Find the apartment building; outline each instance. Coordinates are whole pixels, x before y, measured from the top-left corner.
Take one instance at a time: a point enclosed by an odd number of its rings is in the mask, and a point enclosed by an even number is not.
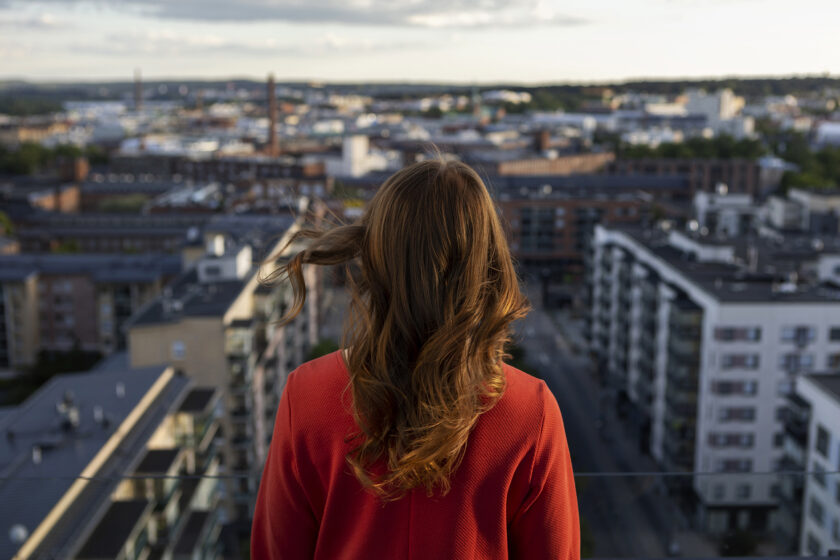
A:
[[[840,456],[840,372],[840,359],[831,372],[801,376],[797,381],[795,391],[790,397],[786,422],[785,454],[782,467],[785,473],[778,478],[784,500],[780,512],[778,529],[783,533],[787,542],[791,543],[791,552],[804,556],[822,556],[840,548]],[[809,472],[805,475],[792,474],[798,472]]]
[[[163,294],[137,313],[128,324],[129,355],[133,367],[164,363],[172,365],[203,385],[218,387],[224,394],[225,414],[221,421],[224,434],[223,472],[237,477],[228,481],[225,504],[231,517],[247,520],[253,512],[254,502],[280,396],[288,373],[305,360],[310,347],[317,342],[319,293],[316,272],[311,266],[305,269],[308,292],[304,311],[289,325],[279,327],[275,324],[293,302],[290,287],[286,282],[268,285],[259,281],[271,270],[258,268],[260,261],[244,238],[216,232],[206,232],[206,253],[163,290]],[[285,224],[286,233],[268,253],[275,254],[302,222],[289,216],[278,216],[273,221]],[[301,248],[295,245],[290,252]]]
[[[795,380],[803,373],[840,367],[840,291],[827,270],[816,265],[821,258],[840,253],[840,247],[824,245],[817,251],[792,239],[787,244],[758,238],[726,239],[679,231],[596,226],[588,279],[591,312],[588,325],[590,348],[602,374],[620,402],[628,402],[643,445],[665,470],[721,474],[689,477],[698,519],[706,529],[717,534],[737,527],[761,531],[771,527],[777,500],[774,478],[749,473],[774,472],[783,454],[784,409]]]
[[[638,159],[617,159],[607,165],[607,173],[620,176],[631,175],[640,175],[652,177],[671,176],[682,176],[689,182],[687,196],[692,196],[698,191],[714,192],[718,183],[727,184],[731,193],[758,195],[762,189],[760,164],[753,160],[735,158],[731,159],[673,158],[640,158]]]
[[[123,323],[144,304],[159,294],[163,286],[181,270],[181,256],[156,254],[135,255],[69,254],[20,255],[0,255],[0,369],[18,369],[35,363],[39,350],[66,351],[75,348],[109,354],[125,347],[125,341],[121,331]]]
[[[188,550],[189,557],[215,558],[202,552],[217,548],[219,519],[216,507],[220,494],[216,477],[219,463],[215,442],[220,393],[213,387],[199,387],[167,365],[132,370],[119,360],[92,372],[56,376],[21,405],[0,411],[0,429],[5,435],[0,444],[0,522],[6,529],[0,533],[0,555],[4,558],[178,558],[175,552]],[[197,518],[204,521],[196,531]]]

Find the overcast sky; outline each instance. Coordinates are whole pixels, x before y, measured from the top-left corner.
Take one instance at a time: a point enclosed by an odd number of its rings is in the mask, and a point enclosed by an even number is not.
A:
[[[131,79],[134,68],[140,68],[145,78],[170,77],[262,77],[273,71],[279,80],[376,81],[515,82],[529,83],[620,80],[629,78],[840,73],[840,0],[268,0],[0,0],[0,78],[51,80]]]

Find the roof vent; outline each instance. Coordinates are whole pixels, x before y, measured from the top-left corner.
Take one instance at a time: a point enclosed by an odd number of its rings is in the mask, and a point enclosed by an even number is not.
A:
[[[67,431],[75,430],[79,426],[80,420],[78,407],[74,401],[74,396],[72,392],[68,390],[66,390],[62,399],[56,406],[57,411],[61,417],[61,428]]]
[[[124,398],[126,393],[125,383],[121,382],[116,383],[116,394],[117,398]]]

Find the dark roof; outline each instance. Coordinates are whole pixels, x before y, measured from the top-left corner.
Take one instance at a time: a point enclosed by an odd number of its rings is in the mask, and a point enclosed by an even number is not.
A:
[[[135,474],[166,474],[171,468],[180,453],[180,448],[173,448],[171,449],[152,449],[148,451],[135,470]]]
[[[0,280],[20,280],[35,272],[45,275],[87,275],[95,282],[121,283],[138,282],[152,282],[163,276],[172,276],[179,273],[182,267],[180,255],[170,255],[161,253],[131,254],[95,254],[81,253],[79,254],[21,254],[0,256]]]
[[[0,472],[5,478],[0,478],[0,504],[15,504],[15,508],[0,508],[0,527],[22,522],[27,527],[37,527],[93,459],[165,370],[165,366],[56,375],[20,405],[4,411],[0,418],[0,447]],[[137,458],[145,452],[146,443],[165,416],[183,397],[190,379],[175,375],[138,422],[124,437],[118,453],[112,453],[102,467],[110,472],[130,472]],[[114,484],[88,485],[45,539],[39,550],[46,551],[62,550],[89,520],[89,513],[110,499]],[[56,405],[69,397],[79,409],[79,426],[74,430],[63,429],[61,416]],[[16,549],[6,531],[0,531],[0,558],[11,557]],[[31,449],[36,445],[42,448],[41,461],[36,465],[31,459]],[[108,424],[100,426],[94,414],[95,407],[101,407]],[[36,485],[22,484],[19,479],[39,479]],[[122,397],[118,396],[117,385],[122,389]]]
[[[807,375],[808,379],[828,393],[832,395],[834,399],[840,403],[840,373],[836,374],[817,374]]]
[[[185,525],[178,541],[174,549],[174,554],[179,555],[191,555],[199,541],[207,522],[211,515],[209,511],[193,511],[187,521]]]
[[[176,322],[185,317],[195,316],[204,317],[221,317],[240,294],[252,275],[256,272],[256,267],[241,279],[202,283],[199,281],[197,269],[193,267],[179,275],[166,289],[172,292],[166,305],[163,296],[157,298],[131,318],[129,326],[146,325]]]
[[[797,237],[779,244],[760,238],[745,239],[741,238],[731,240],[727,243],[720,243],[712,239],[696,240],[702,245],[726,246],[732,245],[736,257],[745,263],[747,250],[753,246],[759,254],[757,270],[751,273],[743,264],[715,262],[698,262],[686,253],[669,244],[667,236],[657,229],[626,225],[609,225],[605,229],[620,232],[642,246],[650,253],[684,276],[687,280],[714,298],[721,302],[756,303],[762,302],[785,303],[840,303],[840,291],[823,284],[798,284],[796,291],[786,292],[778,290],[778,285],[786,281],[788,274],[799,269],[803,263],[813,262],[819,253],[808,247]]]
[[[200,413],[205,411],[210,403],[214,400],[216,393],[216,389],[212,388],[193,388],[188,394],[179,407],[179,412],[192,413]]]
[[[145,500],[132,500],[130,501],[117,501],[113,502],[76,557],[80,559],[109,559],[116,558],[137,526],[151,506],[150,502]]]

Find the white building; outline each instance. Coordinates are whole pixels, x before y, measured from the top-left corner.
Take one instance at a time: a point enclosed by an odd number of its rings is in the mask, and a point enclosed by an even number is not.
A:
[[[713,93],[708,93],[703,90],[692,89],[686,92],[687,100],[685,107],[688,114],[701,114],[706,116],[711,126],[718,122],[736,117],[744,106],[744,98],[734,95],[731,89],[726,89]]]
[[[837,473],[840,469],[840,373],[802,376],[797,382],[796,392],[808,405],[807,441],[804,456],[804,467],[810,474],[804,477],[799,553],[804,556],[823,556],[833,549],[840,549],[840,477]],[[840,371],[840,354],[836,354],[834,371]],[[840,342],[840,327],[835,334]]]
[[[720,186],[718,192],[714,193],[699,191],[695,194],[693,202],[698,227],[718,236],[730,237],[744,234],[749,231],[756,209],[752,196],[748,194],[728,193]]]
[[[402,165],[397,153],[386,153],[371,150],[368,136],[362,135],[344,136],[342,147],[342,154],[340,158],[330,158],[325,161],[327,175],[342,177],[358,177],[373,171],[379,171],[396,168]]]
[[[722,241],[684,233],[596,226],[589,278],[591,309],[589,329],[590,347],[610,388],[632,405],[632,417],[642,442],[665,470],[719,474],[690,477],[687,490],[696,496],[698,522],[710,532],[721,533],[734,528],[769,529],[777,504],[773,478],[750,473],[774,472],[782,453],[783,424],[780,412],[798,374],[828,367],[840,358],[840,319],[840,291],[818,283],[817,275],[794,282],[795,272],[817,264],[797,262],[799,253],[815,259],[813,252],[787,251],[775,241],[737,239]]]

